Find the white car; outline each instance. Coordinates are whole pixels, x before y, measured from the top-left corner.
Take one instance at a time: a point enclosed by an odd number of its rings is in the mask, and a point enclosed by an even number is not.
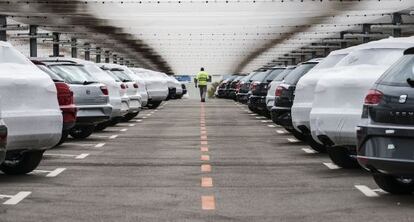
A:
[[[98,64],[97,64],[100,68],[112,75],[114,75],[117,77],[125,84],[126,88],[126,93],[129,98],[130,103],[129,104],[129,109],[128,113],[124,116],[123,120],[128,121],[132,119],[138,115],[141,110],[142,107],[141,102],[142,98],[139,90],[139,86],[138,84],[134,79],[134,77],[129,74],[126,70],[124,66],[117,64],[104,63],[100,63]]]
[[[327,146],[328,153],[334,163],[345,168],[349,168],[358,166],[356,160],[352,157],[356,152],[356,127],[361,118],[363,104],[365,96],[376,80],[395,62],[403,55],[404,50],[414,46],[414,37],[407,38],[391,38],[367,43],[351,53],[341,60],[337,65],[340,69],[336,70],[334,75],[325,75],[318,81],[315,91],[313,105],[310,115],[310,123],[312,138],[317,139]]]
[[[5,42],[0,42],[0,104],[1,110],[0,115],[7,127],[8,131],[6,150],[6,157],[0,168],[5,174],[25,174],[34,170],[40,162],[43,156],[44,151],[55,146],[60,140],[62,132],[63,117],[58,104],[56,86],[50,77],[38,68],[28,59],[9,44]]]
[[[289,66],[285,68],[283,72],[278,75],[269,85],[269,88],[267,92],[266,101],[266,106],[268,111],[272,110],[271,109],[274,105],[276,89],[283,81],[283,80],[290,72],[296,68],[295,66]]]
[[[138,84],[138,89],[141,96],[141,105],[142,107],[147,106],[148,100],[148,92],[147,92],[145,80],[138,75],[131,69],[126,66],[123,66],[124,71]]]
[[[147,107],[150,108],[155,108],[159,106],[162,102],[163,101],[167,99],[168,95],[168,86],[167,81],[162,75],[157,72],[152,71],[150,70],[138,68],[134,68],[133,71],[139,76],[144,79],[148,95],[148,102]]]
[[[307,139],[308,144],[315,150],[319,152],[325,152],[326,150],[325,146],[318,141],[314,140],[310,134],[310,120],[309,118],[314,98],[314,91],[319,80],[321,78],[325,75],[334,74],[342,68],[334,66],[337,64],[345,57],[357,47],[351,47],[345,49],[333,51],[320,63],[317,65],[309,72],[300,79],[296,87],[294,101],[291,112],[292,118],[292,123],[294,128],[300,132],[304,134]]]
[[[175,99],[177,99],[182,98],[183,94],[183,89],[181,83],[173,76],[168,76],[168,78],[170,78],[174,81],[176,92],[174,98]]]

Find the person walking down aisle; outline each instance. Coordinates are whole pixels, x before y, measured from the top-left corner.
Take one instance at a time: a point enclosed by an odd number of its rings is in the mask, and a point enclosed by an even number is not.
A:
[[[195,86],[196,88],[199,87],[201,102],[205,102],[205,100],[207,92],[207,84],[210,79],[209,73],[205,72],[204,68],[201,68],[199,72],[194,80],[195,80]]]

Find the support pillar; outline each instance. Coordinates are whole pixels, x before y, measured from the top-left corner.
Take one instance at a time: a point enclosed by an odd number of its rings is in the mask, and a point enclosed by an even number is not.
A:
[[[105,63],[110,63],[110,51],[105,51]]]
[[[7,16],[3,15],[0,15],[0,27],[4,28],[5,29],[7,28]],[[0,32],[0,41],[7,41],[7,34],[6,30],[2,30]]]
[[[53,39],[53,57],[59,57],[60,53],[59,42],[60,44],[60,34],[56,32],[54,32],[52,33]]]
[[[77,40],[76,38],[72,38],[71,41],[71,54],[72,58],[76,58],[78,57],[77,44]]]
[[[30,57],[37,57],[37,36],[36,38],[38,31],[38,26],[36,25],[30,25],[29,28],[29,36],[33,36],[34,37],[30,37],[29,41],[30,53]]]
[[[341,49],[346,48],[347,48],[347,42],[343,41],[339,43],[341,44],[340,45]],[[345,39],[345,32],[340,32],[340,39]]]
[[[101,63],[101,49],[102,48],[98,47],[96,49],[96,55],[95,59],[96,61],[94,62],[98,63]]]
[[[116,64],[117,64],[117,56],[115,53],[113,56],[113,63]]]
[[[392,18],[392,24],[395,25],[399,25],[403,24],[403,22],[402,17],[400,13],[393,13]],[[400,28],[394,28],[392,33],[393,37],[401,37],[402,35],[402,29]]]
[[[84,51],[85,49],[84,54],[85,58],[83,58],[87,61],[90,61],[90,45],[89,43],[85,43],[84,46]]]
[[[119,60],[119,64],[122,65],[124,65],[124,58],[122,56]]]
[[[362,27],[362,33],[367,34],[369,34],[371,31],[371,25],[369,24],[363,24]],[[369,37],[363,37],[362,41],[364,42],[362,43],[367,43],[371,40],[370,39]]]

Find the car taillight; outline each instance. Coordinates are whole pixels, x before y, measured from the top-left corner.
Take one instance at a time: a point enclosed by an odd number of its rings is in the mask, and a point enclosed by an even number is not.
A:
[[[258,84],[259,83],[255,82],[254,83],[250,85],[250,90],[253,91],[255,90]]]
[[[135,88],[139,88],[138,84],[136,83],[134,83],[133,86]]]
[[[380,91],[373,89],[372,89],[368,91],[368,93],[365,98],[365,105],[377,105],[381,102],[383,95],[384,94]]]
[[[126,89],[126,88],[125,84],[122,84],[120,85],[121,89]]]
[[[5,146],[7,142],[7,138],[8,132],[6,127],[4,126],[0,126],[0,144],[1,146]]]
[[[285,88],[281,86],[279,86],[276,88],[275,95],[276,97],[280,97],[281,96],[283,91]]]
[[[68,85],[65,83],[61,82],[60,82],[55,83],[55,84],[57,91],[57,95],[59,106],[70,105],[74,103],[73,93],[70,89],[69,85]]]
[[[107,86],[101,86],[100,88],[102,92],[104,95],[108,95],[109,93]]]

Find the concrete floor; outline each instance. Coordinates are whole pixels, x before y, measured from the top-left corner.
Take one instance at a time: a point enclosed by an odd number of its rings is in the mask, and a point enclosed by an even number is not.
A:
[[[35,174],[15,177],[0,175],[0,202],[9,200],[10,196],[29,190],[30,195],[13,205],[0,204],[0,221],[152,221],[327,221],[412,221],[414,217],[414,198],[410,196],[393,196],[379,190],[369,175],[361,170],[330,169],[322,163],[330,163],[327,155],[307,153],[307,145],[295,141],[292,136],[266,119],[250,114],[245,107],[226,100],[208,100],[203,111],[199,102],[194,100],[170,101],[156,111],[147,110],[142,112],[137,119],[95,134],[91,138],[81,141],[72,140],[59,148],[48,151],[47,155]],[[364,193],[357,189],[355,185],[365,186]],[[210,160],[201,160],[202,155],[208,155]],[[211,166],[211,173],[207,167],[201,169],[202,164]],[[201,147],[208,148],[207,152],[200,151]],[[202,141],[207,141],[208,145],[201,145]],[[201,128],[205,120],[206,129]]]

